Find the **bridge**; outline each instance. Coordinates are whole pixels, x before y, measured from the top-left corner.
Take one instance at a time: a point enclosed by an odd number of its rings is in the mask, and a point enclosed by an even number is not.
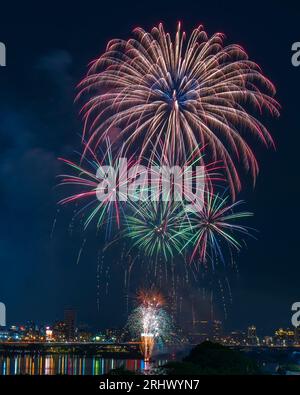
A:
[[[113,357],[117,356],[120,358],[142,358],[140,351],[140,342],[116,343],[88,342],[0,342],[0,353],[31,353],[50,354],[63,353],[83,355],[90,355],[102,357]]]

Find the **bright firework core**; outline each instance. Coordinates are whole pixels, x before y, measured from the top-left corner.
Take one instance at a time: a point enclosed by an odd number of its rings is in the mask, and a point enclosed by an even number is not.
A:
[[[142,333],[141,336],[141,350],[143,354],[145,362],[149,362],[150,361],[154,346],[154,342],[155,343],[153,334]]]

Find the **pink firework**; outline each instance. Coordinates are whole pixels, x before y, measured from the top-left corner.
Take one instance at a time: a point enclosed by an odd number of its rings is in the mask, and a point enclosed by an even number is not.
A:
[[[94,148],[103,142],[111,129],[118,130],[118,138],[124,154],[139,147],[140,158],[150,155],[168,156],[170,162],[179,163],[200,147],[206,146],[209,160],[220,160],[224,163],[233,196],[242,187],[237,168],[239,162],[250,172],[254,181],[258,173],[258,164],[251,146],[251,136],[268,146],[274,145],[271,135],[257,117],[265,112],[275,116],[279,116],[279,105],[274,98],[276,88],[262,73],[260,67],[249,59],[245,51],[238,45],[223,46],[224,34],[217,33],[209,37],[201,25],[188,36],[182,30],[179,22],[175,38],[165,31],[162,24],[148,32],[140,28],[134,29],[134,38],[127,40],[115,39],[110,41],[104,54],[92,62],[86,78],[79,84],[79,98],[83,97],[85,101],[82,110],[84,121],[84,138],[88,139],[88,147]]]

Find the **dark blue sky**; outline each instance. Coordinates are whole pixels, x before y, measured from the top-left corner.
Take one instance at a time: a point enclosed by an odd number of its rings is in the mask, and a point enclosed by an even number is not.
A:
[[[226,33],[228,43],[240,43],[278,88],[278,99],[282,106],[281,119],[266,121],[276,141],[277,153],[258,148],[257,153],[261,170],[255,190],[249,188],[241,197],[247,200],[247,208],[255,212],[253,226],[259,230],[258,240],[250,242],[239,258],[239,280],[233,287],[234,303],[229,325],[239,328],[253,322],[267,330],[278,325],[290,325],[290,308],[292,303],[300,299],[300,289],[298,184],[299,180],[298,153],[300,140],[299,117],[300,68],[294,68],[291,63],[291,44],[300,40],[299,20],[300,10],[291,2],[262,2],[180,1],[108,2],[105,7],[100,1],[73,5],[69,2],[55,6],[25,7],[16,9],[1,7],[0,40],[7,45],[7,68],[0,68],[0,172],[1,186],[0,269],[0,300],[6,303],[9,323],[31,319],[41,322],[48,322],[62,317],[64,307],[75,306],[78,310],[79,319],[94,326],[118,325],[125,317],[121,267],[117,268],[110,285],[109,295],[99,313],[96,307],[96,284],[97,252],[101,246],[101,239],[89,231],[85,236],[76,228],[72,237],[67,231],[72,215],[72,208],[63,210],[56,216],[58,195],[54,188],[61,167],[56,158],[60,156],[72,157],[74,151],[80,148],[81,123],[78,114],[78,107],[73,104],[75,87],[86,71],[87,63],[103,51],[108,40],[115,37],[128,38],[133,27],[140,26],[149,29],[161,20],[173,32],[179,19],[184,27],[188,31],[202,22],[209,34],[219,31]],[[78,251],[84,237],[87,241],[80,262],[76,264]],[[51,231],[55,217],[57,218],[55,230],[51,238]]]

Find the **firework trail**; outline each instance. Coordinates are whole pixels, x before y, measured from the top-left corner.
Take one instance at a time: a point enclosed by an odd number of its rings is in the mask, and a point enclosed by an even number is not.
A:
[[[174,164],[184,161],[191,151],[205,145],[212,159],[223,160],[233,197],[241,188],[241,183],[235,162],[241,162],[255,180],[258,173],[258,164],[251,146],[251,135],[266,146],[274,146],[271,135],[265,126],[257,119],[256,114],[261,115],[265,112],[279,117],[279,103],[273,98],[276,92],[272,83],[263,75],[259,66],[249,59],[242,47],[238,45],[223,46],[224,34],[217,33],[209,37],[201,25],[188,36],[182,30],[179,22],[175,38],[166,32],[162,24],[152,29],[150,33],[140,28],[133,29],[134,37],[128,40],[114,39],[109,42],[105,53],[92,62],[87,75],[79,85],[78,99],[83,97],[85,102],[82,108],[84,123],[83,137],[88,139],[87,146],[83,153],[84,156],[88,147],[97,147],[107,136],[111,128],[117,128],[125,155],[134,146],[141,146],[140,157],[155,154],[161,157],[166,156]]]

